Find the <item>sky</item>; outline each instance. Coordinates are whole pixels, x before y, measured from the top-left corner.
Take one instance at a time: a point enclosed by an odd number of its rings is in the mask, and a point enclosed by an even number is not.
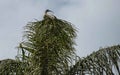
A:
[[[54,15],[58,18],[63,19],[72,23],[76,29],[77,31],[77,36],[75,39],[75,41],[77,45],[75,46],[76,50],[76,54],[81,57],[87,56],[88,55],[94,51],[96,51],[100,48],[102,47],[106,47],[120,44],[120,4],[120,0],[0,0],[0,45],[0,59],[14,58],[12,59],[14,59],[17,54],[18,49],[17,48],[17,47],[22,40],[24,32],[24,25],[25,27],[27,23],[36,20],[34,19],[42,20],[44,13],[45,10],[48,9],[54,11]]]

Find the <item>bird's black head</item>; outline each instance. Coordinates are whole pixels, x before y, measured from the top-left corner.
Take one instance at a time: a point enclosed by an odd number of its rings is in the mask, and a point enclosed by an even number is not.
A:
[[[48,9],[45,11],[45,13],[50,12],[54,12]]]

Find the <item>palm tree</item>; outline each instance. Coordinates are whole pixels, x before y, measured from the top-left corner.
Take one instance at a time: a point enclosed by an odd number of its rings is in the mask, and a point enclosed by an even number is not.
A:
[[[52,15],[46,14],[51,11],[46,10],[43,20],[34,22],[29,22],[25,28],[26,28],[25,35],[25,40],[22,42],[21,42],[19,47],[23,55],[22,56],[22,60],[29,63],[29,67],[27,69],[25,73],[31,75],[62,75],[66,74],[69,69],[69,66],[72,62],[72,60],[75,55],[75,50],[73,46],[75,43],[74,44],[74,39],[76,36],[75,30],[72,25],[71,23],[61,19],[56,18],[54,15]]]

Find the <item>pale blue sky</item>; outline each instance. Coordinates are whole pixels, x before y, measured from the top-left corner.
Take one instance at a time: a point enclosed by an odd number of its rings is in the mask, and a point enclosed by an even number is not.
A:
[[[17,54],[17,48],[16,48],[21,41],[22,41],[22,37],[24,29],[23,28],[28,22],[33,21],[35,20],[33,19],[37,19],[41,20],[46,9],[51,9],[57,17],[68,21],[74,24],[78,31],[77,34],[78,35],[76,39],[77,46],[76,47],[76,53],[81,57],[85,56],[93,52],[93,51],[97,51],[100,47],[105,47],[120,44],[120,0],[0,0],[0,45],[0,59],[10,58],[14,58]]]

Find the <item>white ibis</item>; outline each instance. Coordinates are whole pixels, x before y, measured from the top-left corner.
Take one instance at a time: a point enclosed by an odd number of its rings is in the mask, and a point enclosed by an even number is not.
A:
[[[51,18],[51,19],[55,19],[56,18],[53,14],[53,11],[52,11],[48,9],[45,11],[45,12],[44,19],[45,17],[45,16]]]

